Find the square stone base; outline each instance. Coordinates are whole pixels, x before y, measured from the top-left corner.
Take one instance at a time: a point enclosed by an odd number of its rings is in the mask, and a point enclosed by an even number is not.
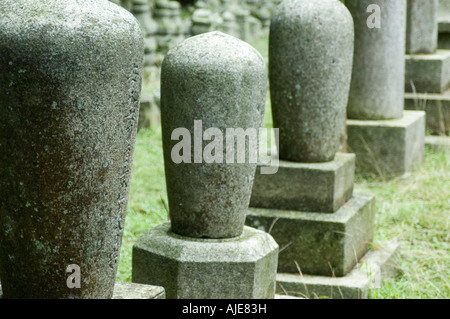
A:
[[[440,135],[450,135],[450,89],[441,94],[411,93],[405,93],[405,110],[420,110],[426,112],[426,128],[431,134]]]
[[[288,296],[312,299],[320,298],[341,299],[366,299],[370,297],[370,290],[379,288],[383,279],[391,278],[395,276],[399,269],[397,259],[400,253],[400,244],[393,242],[387,242],[381,244],[377,249],[373,249],[366,253],[356,266],[344,277],[331,277],[317,276],[281,273],[277,275],[277,294],[281,300],[281,296]]]
[[[165,299],[165,291],[163,287],[146,285],[131,283],[123,283],[117,282],[115,285],[112,299]],[[2,290],[0,284],[0,300],[3,296]]]
[[[250,203],[250,207],[316,212],[332,213],[337,211],[346,201],[352,197],[353,191],[355,164],[355,158],[354,154],[337,153],[333,161],[322,163],[300,163],[284,161],[279,161],[278,170],[275,174],[269,174],[265,175],[260,173],[260,165],[257,170],[254,181]]]
[[[405,55],[405,91],[408,92],[441,93],[450,87],[450,50],[438,50],[433,54],[423,54]]]
[[[403,175],[419,167],[424,162],[425,112],[421,111],[405,111],[403,117],[399,119],[371,121],[372,120],[347,120],[348,140],[348,151],[356,154],[356,174],[381,178],[390,178]]]
[[[266,233],[246,226],[242,235],[238,237],[227,239],[209,239],[191,238],[177,235],[170,231],[170,223],[165,223],[149,231],[140,238],[133,247],[132,268],[132,282],[155,285],[164,287],[167,299],[273,299],[275,295],[275,286],[278,256],[278,246],[271,236]]]
[[[332,214],[326,214],[310,212],[290,211],[254,208],[250,208],[246,220],[246,225],[268,232],[280,246],[280,251],[278,259],[278,271],[288,273],[298,273],[300,268],[302,273],[327,276],[345,276],[357,262],[368,251],[373,235],[373,225],[375,212],[373,195],[356,194],[336,212]]]
[[[165,299],[165,291],[163,287],[132,283],[119,283],[119,282],[115,285],[112,299]]]

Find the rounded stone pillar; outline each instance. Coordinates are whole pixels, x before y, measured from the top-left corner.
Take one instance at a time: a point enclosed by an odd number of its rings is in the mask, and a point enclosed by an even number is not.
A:
[[[220,32],[210,32],[189,38],[168,53],[163,62],[161,80],[161,107],[164,156],[170,216],[173,232],[184,236],[214,238],[228,238],[237,236],[242,233],[256,168],[256,160],[252,163],[249,156],[251,152],[257,152],[257,142],[254,138],[245,145],[251,144],[256,147],[246,147],[246,160],[241,163],[236,157],[238,153],[237,142],[227,137],[227,132],[231,133],[230,129],[248,131],[256,134],[262,125],[265,104],[267,73],[264,59],[253,47],[238,39]],[[214,141],[217,142],[216,159],[211,163],[206,163],[205,154],[214,152],[207,152],[207,146]],[[176,150],[179,143],[187,143],[188,147],[181,151]],[[173,157],[180,154],[186,157],[181,161]],[[226,157],[234,148],[234,159]],[[233,149],[225,145],[231,141]],[[212,135],[208,138],[204,138],[208,133]]]
[[[395,119],[403,117],[404,100],[406,29],[406,0],[346,0],[346,4],[353,17],[355,28],[355,45],[354,62],[351,86],[347,111],[349,119],[372,120]]]
[[[437,49],[438,43],[438,10],[439,4],[438,0],[407,0],[407,16],[406,39],[406,54],[419,54],[421,53],[428,54],[434,53]]]
[[[143,56],[143,40],[139,24],[129,12],[105,0],[67,1],[2,0],[0,4],[0,192],[0,275],[4,298],[110,298],[113,292],[124,226],[139,109]]]
[[[345,118],[352,66],[354,33],[351,15],[343,4],[336,0],[285,0],[277,8],[271,24],[269,49],[271,98],[274,127],[279,129],[279,155],[282,160],[301,162],[325,162],[333,160],[340,144],[340,135],[344,132]]]

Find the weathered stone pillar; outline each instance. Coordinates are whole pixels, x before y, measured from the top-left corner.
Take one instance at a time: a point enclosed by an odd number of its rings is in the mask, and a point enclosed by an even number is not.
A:
[[[406,2],[406,0],[391,1],[387,0],[346,0],[345,3],[352,14],[355,26],[355,53],[349,101],[347,110],[349,119],[347,123],[348,131],[348,151],[356,154],[357,173],[376,177],[387,178],[402,175],[420,166],[424,158],[425,112],[414,112],[404,111],[405,67]]]
[[[143,40],[139,24],[129,12],[105,0],[63,1],[3,0],[0,4],[0,192],[0,275],[4,298],[108,298],[112,297],[124,225],[138,116],[143,57]]]
[[[161,107],[164,155],[170,218],[170,222],[151,230],[136,243],[133,249],[133,282],[160,285],[166,288],[167,298],[274,298],[278,246],[269,234],[244,226],[256,168],[257,138],[258,131],[262,124],[265,104],[267,74],[264,60],[256,50],[241,40],[219,32],[210,32],[189,38],[168,53],[162,65],[161,90]],[[248,151],[243,160],[239,156],[242,145]]]
[[[393,1],[387,0],[346,0],[346,4],[353,17],[355,28],[355,53],[351,87],[347,112],[349,118],[369,120],[396,119],[403,117],[403,105],[405,66],[404,60],[405,56],[406,8],[406,0]],[[372,11],[374,15],[373,20],[369,20]],[[379,21],[382,24],[378,27],[375,23]],[[368,24],[368,21],[375,24]]]
[[[281,4],[275,12],[271,25],[269,53],[270,59],[270,81],[272,108],[274,126],[280,130],[279,147],[280,159],[298,162],[325,162],[333,160],[340,144],[340,137],[344,129],[353,58],[354,31],[351,15],[343,5],[335,1],[319,1],[313,5],[302,5],[297,1],[288,0]]]

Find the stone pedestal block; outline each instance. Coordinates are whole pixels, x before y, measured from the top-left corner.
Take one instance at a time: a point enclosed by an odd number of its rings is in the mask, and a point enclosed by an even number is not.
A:
[[[170,231],[170,223],[165,223],[148,232],[140,238],[133,248],[132,280],[136,283],[150,284],[164,287],[168,299],[267,299],[273,299],[275,292],[275,279],[277,266],[278,246],[271,236],[261,231],[245,226],[243,234],[235,238],[221,239],[205,239],[180,236]]]
[[[418,167],[423,163],[424,155],[425,120],[426,116],[424,111],[405,111],[402,119],[373,121],[353,120],[347,120],[348,130],[348,142],[349,152],[356,153],[356,174],[365,175],[373,175],[380,177],[388,178],[402,175]]]
[[[141,284],[129,283],[125,283],[117,282],[115,284],[112,299],[165,299],[165,291],[163,287],[146,285]],[[1,284],[0,287],[0,299],[3,299],[3,294]]]
[[[356,194],[334,214],[326,214],[307,212],[266,209],[250,208],[246,220],[246,225],[268,232],[280,246],[280,251],[278,265],[278,271],[288,273],[298,273],[300,268],[302,273],[326,276],[345,276],[367,251],[373,236],[374,204],[374,199],[373,195]]]
[[[438,50],[433,54],[423,54],[405,55],[405,91],[408,92],[439,93],[443,92],[450,87],[450,50]]]
[[[250,207],[279,209],[331,213],[336,211],[352,196],[355,165],[355,156],[351,154],[337,153],[334,160],[330,162],[320,163],[300,163],[285,161],[279,161],[279,165],[277,173],[270,175],[260,174],[258,168],[254,181],[250,203]]]
[[[318,298],[341,299],[365,299],[370,298],[370,290],[379,288],[383,279],[394,277],[398,272],[399,268],[397,262],[400,252],[400,245],[395,242],[383,242],[375,248],[368,251],[353,269],[348,274],[343,277],[331,277],[281,273],[277,275],[277,295],[279,300],[288,296],[292,298],[303,298],[314,299]]]
[[[441,94],[413,93],[405,93],[405,109],[410,110],[418,110],[426,112],[426,128],[431,134],[440,135],[450,135],[450,89]]]

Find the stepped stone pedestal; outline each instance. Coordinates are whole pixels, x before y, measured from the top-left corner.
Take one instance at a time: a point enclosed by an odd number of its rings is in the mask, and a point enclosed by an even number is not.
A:
[[[269,232],[280,246],[280,251],[278,263],[278,272],[295,273],[299,272],[325,276],[345,276],[362,256],[368,251],[373,235],[373,225],[375,213],[373,196],[364,194],[354,194],[350,200],[334,213],[317,213],[306,211],[294,211],[270,209],[250,208],[247,217],[247,225]]]
[[[277,162],[278,170],[276,174],[272,175],[258,175],[254,182],[250,204],[252,207],[284,209],[285,210],[308,210],[312,212],[336,212],[352,195],[354,174],[355,158],[354,154],[337,153],[333,161],[321,163],[305,163],[286,161],[281,160]]]
[[[383,279],[395,277],[399,271],[399,267],[397,261],[400,256],[400,245],[395,242],[383,242],[372,246],[374,247],[368,252],[364,256],[351,270],[346,276],[342,277],[309,275],[305,274],[291,274],[281,273],[277,275],[277,295],[280,299],[284,296],[313,299],[319,298],[342,299],[369,299],[371,290],[379,288]]]
[[[356,154],[358,160],[356,164],[356,173],[362,175],[371,175],[379,177],[389,178],[403,175],[419,167],[424,162],[425,112],[421,111],[405,111],[402,118],[390,120],[347,120],[348,140],[348,151]]]
[[[430,54],[407,54],[405,60],[406,73],[405,74],[405,92],[411,92],[436,93],[442,93],[450,87],[450,50],[442,50],[442,49]]]
[[[430,134],[443,136],[447,135],[449,131],[448,127],[449,113],[447,109],[448,99],[448,91],[450,87],[450,50],[446,49],[438,49],[438,25],[439,21],[438,12],[445,12],[446,6],[441,5],[438,11],[438,0],[433,0],[429,1],[423,0],[409,0],[408,23],[407,38],[416,43],[423,42],[422,49],[409,47],[407,45],[405,69],[406,67],[405,82],[405,109],[410,110],[421,110],[425,111],[427,115],[426,127]],[[433,32],[424,32],[424,30],[433,30]]]
[[[450,89],[442,93],[405,93],[405,110],[425,111],[426,115],[426,128],[431,135],[446,136],[450,136]]]

